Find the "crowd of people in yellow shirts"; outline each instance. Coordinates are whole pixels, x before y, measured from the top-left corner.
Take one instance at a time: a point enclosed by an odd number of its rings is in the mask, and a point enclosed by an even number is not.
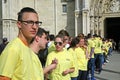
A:
[[[81,33],[77,36],[73,38],[71,38],[66,30],[61,30],[55,37],[54,35],[54,39],[53,39],[48,42],[47,51],[48,52],[46,56],[46,60],[43,66],[44,68],[52,63],[52,60],[57,59],[58,61],[57,67],[53,70],[47,74],[47,80],[96,80],[94,76],[94,72],[98,73],[100,74],[102,70],[102,65],[103,65],[107,62],[108,62],[107,56],[112,53],[112,43],[111,39],[106,39],[106,40],[97,35],[98,34],[93,35],[89,34],[87,36],[83,36],[85,35]]]
[[[13,41],[10,41],[0,55],[0,80],[96,80],[94,76],[94,72],[95,70],[99,73],[101,73],[102,69],[102,65],[106,62],[107,62],[107,55],[111,55],[112,49],[112,43],[110,39],[110,41],[102,39],[101,37],[96,34],[92,36],[93,35],[89,34],[85,36],[81,33],[77,36],[73,38],[69,36],[69,33],[65,30],[60,30],[59,32],[54,38],[48,37],[49,34],[43,29],[38,27],[43,23],[39,21],[38,14],[33,8],[27,7],[23,7],[18,14],[18,18],[17,25],[19,30],[18,35]],[[45,46],[48,39],[48,42],[48,43],[45,49]],[[42,56],[44,57],[41,57],[41,53],[43,53]],[[43,61],[40,62],[39,59]],[[49,40],[53,40],[51,41],[49,41]],[[42,62],[42,67],[41,65]]]

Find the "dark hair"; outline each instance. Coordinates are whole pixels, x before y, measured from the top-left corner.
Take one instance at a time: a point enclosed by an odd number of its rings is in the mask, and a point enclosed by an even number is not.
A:
[[[57,38],[61,38],[62,41],[64,41],[64,36],[62,34],[58,34],[57,36],[56,34],[55,40]]]
[[[38,32],[37,32],[36,36],[40,36],[40,38],[43,34],[44,32],[47,36],[47,31],[42,28],[38,28]],[[33,42],[35,37],[31,40],[31,44]]]
[[[53,41],[55,37],[54,34],[51,34],[49,35],[50,41]]]
[[[79,44],[79,40],[80,41],[78,37],[76,37],[72,39],[70,46],[70,49],[72,47],[76,47],[77,44]]]
[[[44,33],[47,35],[48,34],[46,30],[42,28],[38,28],[38,31],[36,35],[41,37],[43,34]]]
[[[89,33],[87,36],[87,38],[91,38],[93,36]]]
[[[94,34],[93,37],[98,37],[98,35],[96,34]]]
[[[4,38],[3,39],[3,43],[7,42],[8,41],[6,37]]]
[[[22,21],[22,19],[23,13],[28,12],[36,13],[37,15],[37,13],[33,8],[27,7],[25,7],[21,9],[19,13],[18,11],[18,21]]]
[[[60,34],[64,36],[68,36],[69,38],[69,33],[65,30],[63,29],[59,31],[58,34]]]
[[[85,37],[83,33],[79,33],[78,36],[78,37],[83,38]]]

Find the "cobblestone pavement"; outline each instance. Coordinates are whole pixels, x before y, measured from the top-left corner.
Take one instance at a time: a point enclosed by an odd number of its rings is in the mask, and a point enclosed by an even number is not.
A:
[[[109,58],[109,63],[108,63],[104,65],[103,64],[103,69],[101,73],[102,74],[95,74],[95,76],[96,80],[120,80],[120,52],[116,51],[113,51],[112,57],[111,55]]]

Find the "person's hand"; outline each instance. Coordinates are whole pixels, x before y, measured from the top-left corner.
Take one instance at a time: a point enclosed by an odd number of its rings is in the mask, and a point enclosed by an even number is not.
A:
[[[64,76],[68,74],[69,72],[69,70],[64,70],[66,71],[63,71],[62,75]]]
[[[51,70],[52,70],[56,68],[58,63],[58,61],[55,57],[54,61],[53,59],[52,62],[50,66],[51,66]]]
[[[54,61],[53,59],[51,64],[57,64],[58,62],[58,61],[55,57]]]
[[[51,64],[50,66],[52,71],[54,69],[57,67],[57,64]]]
[[[90,60],[91,58],[92,57],[88,56],[87,59]]]

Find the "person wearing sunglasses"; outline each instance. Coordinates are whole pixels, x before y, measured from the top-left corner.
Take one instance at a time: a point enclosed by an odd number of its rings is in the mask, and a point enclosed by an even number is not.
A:
[[[70,37],[68,32],[65,30],[63,29],[59,31],[58,34],[63,35],[64,39],[63,38],[64,49],[65,49],[69,48],[70,44],[69,43],[69,37]]]
[[[29,47],[30,43],[31,45],[31,41],[36,35],[38,30],[39,24],[40,26],[42,22],[39,21],[38,13],[32,8],[28,7],[23,7],[25,8],[22,8],[18,14],[18,19],[17,24],[19,32],[18,30],[18,36],[13,40],[9,42],[4,50],[0,56],[0,80],[34,80],[35,78],[36,73],[34,69],[33,70],[34,65],[33,67],[32,51]],[[41,79],[36,79],[39,80],[43,80]]]
[[[52,62],[53,59],[54,61],[55,57],[58,61],[57,67],[53,70],[51,71],[49,75],[50,75],[49,78],[51,80],[70,80],[71,79],[70,74],[70,73],[74,72],[73,62],[72,58],[72,54],[71,56],[68,51],[66,49],[62,49],[64,48],[63,39],[64,41],[64,36],[59,34],[59,35],[56,36],[54,42],[56,49],[57,50],[50,52],[52,53],[49,53],[47,57],[46,66],[50,65]]]
[[[63,43],[64,49],[68,50],[66,49],[70,46],[69,41],[69,33],[65,30],[63,29],[59,31],[58,34],[58,35],[62,35],[63,37]],[[55,50],[55,44],[52,43],[51,46],[48,47],[48,53],[49,53]],[[53,40],[53,42],[54,42],[54,41]]]

